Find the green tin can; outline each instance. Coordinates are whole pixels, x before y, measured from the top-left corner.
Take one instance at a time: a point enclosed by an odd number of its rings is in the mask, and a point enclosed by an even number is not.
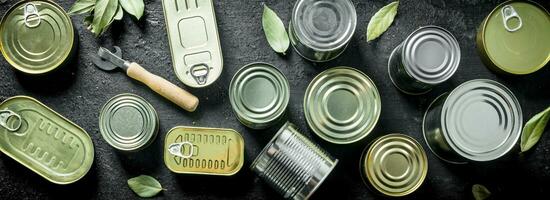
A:
[[[159,127],[159,118],[153,106],[144,99],[134,94],[129,94],[128,93],[118,95],[110,99],[103,107],[100,113],[99,120],[99,128],[102,136],[106,142],[116,149],[127,152],[135,152],[143,149],[153,142],[157,134]]]
[[[32,1],[22,1],[13,5],[4,15],[0,24],[0,48],[4,57],[10,65],[19,71],[28,74],[45,74],[67,64],[76,50],[77,46],[77,38],[71,20],[63,8],[51,1],[43,0],[34,0]]]
[[[374,128],[378,121],[381,111],[381,101],[379,93],[373,81],[366,75],[360,71],[349,67],[336,67],[327,70],[316,76],[308,86],[304,99],[304,112],[308,125],[318,136],[327,141],[337,144],[349,144],[360,140],[368,135]]]
[[[484,20],[478,30],[476,41],[478,50],[485,65],[494,71],[502,73],[518,75],[529,74],[538,70],[547,65],[550,60],[550,14],[545,8],[535,2],[527,1],[507,1],[496,7]]]
[[[229,98],[234,112],[241,123],[246,126],[253,129],[262,129],[267,128],[277,123],[283,118],[290,99],[290,91],[289,84],[286,78],[278,69],[271,65],[266,63],[252,63],[241,68],[234,76],[231,81],[229,88]]]

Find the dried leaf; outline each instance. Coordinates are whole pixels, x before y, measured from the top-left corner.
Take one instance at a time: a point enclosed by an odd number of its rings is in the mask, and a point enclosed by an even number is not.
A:
[[[127,182],[130,188],[139,196],[144,198],[156,196],[160,191],[164,190],[163,189],[161,185],[157,180],[150,176],[144,175],[140,175],[140,176],[129,179]]]
[[[139,20],[143,15],[144,11],[144,4],[143,0],[119,0],[120,5],[122,5],[123,9],[127,12],[135,17]]]
[[[116,13],[118,9],[118,0],[97,0],[94,11],[94,17],[92,25],[93,26],[93,30],[96,36],[98,36],[102,34],[108,27],[114,18]]]
[[[289,38],[283,23],[276,13],[268,7],[264,5],[262,20],[262,24],[265,35],[268,42],[273,50],[284,55],[288,49],[290,44]]]
[[[73,15],[80,14],[88,13],[94,10],[96,0],[77,0],[70,9],[68,13],[69,14]]]
[[[396,16],[398,7],[399,1],[395,1],[385,6],[376,12],[372,18],[370,20],[367,29],[367,42],[376,39],[388,29],[394,20],[395,16]]]
[[[533,117],[525,124],[521,137],[521,141],[520,145],[522,153],[523,152],[525,152],[532,148],[539,140],[544,132],[546,126],[550,118],[550,107],[549,107],[545,110],[537,114]]]
[[[491,194],[491,192],[484,186],[480,184],[474,184],[472,187],[472,193],[474,197],[475,200],[484,200],[488,198]]]

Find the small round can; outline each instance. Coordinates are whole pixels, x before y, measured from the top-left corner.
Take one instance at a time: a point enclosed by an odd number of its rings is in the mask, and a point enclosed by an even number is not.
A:
[[[4,57],[10,65],[17,70],[26,74],[45,74],[67,64],[72,57],[77,47],[77,38],[70,18],[62,7],[51,1],[41,0],[34,0],[32,1],[22,1],[15,4],[4,15],[0,24],[0,49]]]
[[[478,50],[482,59],[486,66],[494,71],[507,74],[521,75],[533,73],[548,64],[550,60],[550,15],[546,9],[537,3],[530,1],[506,1],[495,8],[484,20],[478,30],[476,40]]]
[[[258,174],[261,178],[278,192],[286,199],[300,200],[309,198],[328,176],[337,164],[339,160],[334,158],[305,136],[300,133],[292,123],[287,122],[278,132],[262,151],[252,164],[251,169]]]
[[[426,154],[423,148],[414,138],[401,134],[390,134],[376,139],[369,147],[365,149],[361,158],[360,167],[361,176],[365,184],[372,190],[381,195],[393,197],[401,197],[412,193],[420,187],[426,178],[428,167],[428,163]]]
[[[321,138],[329,142],[337,144],[349,144],[360,140],[365,137],[373,130],[377,123],[381,112],[381,99],[376,86],[372,80],[362,72],[353,68],[347,67],[336,67],[322,72],[314,78],[307,88],[304,98],[304,113],[309,127]]]
[[[298,54],[308,60],[315,62],[325,62],[333,59],[339,56],[346,48],[356,29],[357,17],[356,11],[353,3],[349,0],[298,0],[295,5],[292,12],[291,21],[289,25],[289,37],[292,45]]]
[[[234,112],[241,123],[246,126],[253,129],[265,129],[277,123],[283,118],[290,99],[290,91],[289,84],[286,78],[278,69],[271,65],[266,63],[251,63],[241,68],[234,76],[231,81],[229,88],[229,98]]]
[[[516,144],[520,136],[522,128],[522,114],[520,104],[512,92],[503,85],[493,80],[477,79],[463,83],[451,92],[442,95],[432,102],[424,115],[423,124],[423,134],[429,148],[436,156],[445,161],[458,164],[473,161],[481,162],[494,160],[508,153]]]
[[[405,93],[414,95],[423,94],[431,90],[435,86],[444,82],[453,76],[458,68],[461,57],[461,53],[458,41],[449,31],[437,26],[425,26],[416,30],[408,36],[406,40],[396,47],[391,54],[388,63],[388,71],[390,79],[395,86],[401,91]]]
[[[153,142],[156,137],[159,127],[159,118],[153,106],[141,97],[134,94],[125,93],[113,97],[105,104],[101,110],[99,118],[99,126],[100,132],[105,141],[117,150],[128,152],[135,152],[143,149]]]

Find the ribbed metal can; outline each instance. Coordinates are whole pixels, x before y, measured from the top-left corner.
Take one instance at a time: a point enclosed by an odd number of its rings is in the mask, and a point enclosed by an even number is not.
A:
[[[355,31],[357,20],[357,16],[355,8],[353,4],[350,0],[298,0],[295,5],[292,12],[291,21],[289,25],[289,35],[291,43],[297,53],[306,59],[315,62],[325,62],[333,59],[337,57],[345,50]]]
[[[405,93],[414,95],[423,94],[431,90],[435,86],[444,82],[453,76],[458,68],[461,57],[461,53],[458,41],[455,38],[449,31],[437,26],[425,26],[416,30],[408,36],[406,40],[396,47],[391,54],[388,63],[388,70],[389,76],[393,84],[401,91]]]
[[[251,169],[257,173],[261,178],[283,196],[284,198],[297,200],[304,199],[308,199],[323,182],[337,164],[338,160],[334,158],[305,136],[300,133],[292,123],[287,122],[267,145],[251,165]]]
[[[522,128],[522,114],[520,104],[512,92],[505,86],[493,80],[479,79],[463,83],[451,92],[442,95],[432,102],[425,114],[423,122],[423,129],[424,137],[431,151],[442,160],[452,163],[465,163],[469,161],[481,162],[494,160],[507,154],[516,144],[520,136]]]

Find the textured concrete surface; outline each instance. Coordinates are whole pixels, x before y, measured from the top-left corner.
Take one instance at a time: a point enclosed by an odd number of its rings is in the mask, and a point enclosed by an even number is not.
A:
[[[167,190],[156,198],[163,199],[277,199],[281,197],[253,174],[248,167],[279,127],[261,131],[253,131],[242,126],[234,116],[229,105],[227,88],[233,74],[246,63],[261,61],[272,63],[284,72],[291,85],[291,99],[288,111],[289,119],[314,140],[340,160],[336,170],[314,195],[313,199],[380,199],[364,186],[360,178],[358,168],[359,156],[366,145],[380,135],[397,132],[408,134],[420,141],[427,150],[421,132],[422,116],[429,103],[437,96],[468,80],[479,78],[493,79],[505,84],[517,95],[523,109],[524,121],[550,105],[550,66],[528,76],[506,76],[494,74],[481,63],[475,47],[475,31],[483,19],[501,1],[489,0],[402,0],[396,20],[390,29],[376,41],[367,43],[364,35],[369,18],[390,0],[353,0],[358,13],[358,27],[351,43],[343,55],[330,63],[316,64],[305,61],[292,50],[285,56],[279,56],[271,50],[266,41],[261,26],[262,1],[214,0],[224,58],[224,72],[219,80],[207,89],[190,90],[202,100],[197,112],[188,113],[150,91],[144,86],[120,73],[108,73],[98,70],[92,65],[89,55],[94,54],[99,46],[119,45],[127,59],[136,61],[151,71],[183,87],[173,72],[163,14],[161,0],[146,0],[145,17],[138,23],[127,16],[103,37],[96,38],[86,30],[82,22],[84,16],[74,16],[73,21],[80,38],[78,59],[66,73],[38,80],[16,74],[4,59],[0,59],[0,101],[15,95],[28,95],[36,98],[84,128],[92,137],[95,147],[95,159],[93,167],[86,177],[74,184],[61,186],[50,183],[6,156],[0,154],[0,199],[137,199],[136,195],[127,187],[126,180],[137,175],[146,174],[156,177]],[[306,87],[315,75],[328,68],[341,65],[355,67],[370,76],[378,86],[382,99],[382,116],[374,132],[364,140],[352,145],[335,145],[324,142],[308,129],[302,110],[302,100]],[[406,199],[471,199],[471,185],[478,183],[486,185],[497,199],[508,198],[535,199],[550,195],[550,135],[547,130],[538,145],[528,154],[520,155],[516,149],[506,158],[494,162],[460,166],[445,164],[428,151],[429,171],[424,185]],[[460,68],[451,80],[427,94],[420,96],[409,96],[396,91],[387,76],[386,65],[390,53],[407,35],[418,27],[431,24],[441,26],[451,31],[459,41],[463,54]],[[234,177],[175,175],[163,165],[161,149],[165,134],[169,129],[178,125],[231,128],[241,132],[246,141],[246,154],[245,167]],[[111,96],[128,92],[138,94],[151,102],[160,115],[160,132],[155,142],[143,152],[129,154],[118,153],[101,138],[98,128],[99,109]],[[294,1],[284,0],[265,1],[287,24]],[[5,13],[14,0],[9,0],[0,6],[0,14]],[[73,1],[57,1],[67,10]],[[549,1],[539,0],[549,10]]]

